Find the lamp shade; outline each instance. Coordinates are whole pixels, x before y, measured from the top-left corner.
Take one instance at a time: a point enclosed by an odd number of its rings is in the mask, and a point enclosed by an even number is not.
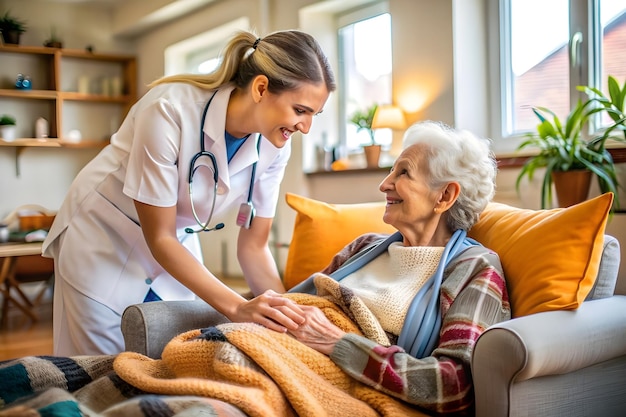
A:
[[[389,128],[397,130],[401,130],[406,128],[406,122],[403,111],[399,107],[391,105],[379,105],[375,113],[372,122],[372,129]]]

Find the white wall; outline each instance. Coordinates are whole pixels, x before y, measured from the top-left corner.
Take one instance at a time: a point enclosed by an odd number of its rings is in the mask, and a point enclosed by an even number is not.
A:
[[[134,44],[131,40],[117,39],[113,37],[112,11],[102,3],[92,3],[88,4],[77,2],[58,2],[39,0],[1,0],[0,5],[0,10],[3,14],[7,9],[13,15],[26,22],[27,30],[21,37],[20,43],[24,45],[42,46],[44,41],[49,37],[51,29],[54,25],[57,34],[63,41],[65,48],[82,49],[91,44],[98,52],[131,53],[135,51]]]

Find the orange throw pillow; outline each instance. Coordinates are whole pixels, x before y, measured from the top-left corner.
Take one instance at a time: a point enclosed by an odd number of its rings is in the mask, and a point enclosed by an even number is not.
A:
[[[480,219],[470,231],[469,235],[498,254],[501,260],[509,293],[513,317],[518,317],[545,311],[578,308],[592,288],[598,273],[603,247],[603,240],[609,212],[613,199],[611,192],[570,207],[544,210],[521,209],[498,203],[490,203],[481,215]]]
[[[372,232],[381,233],[394,233],[397,229],[383,222],[382,218],[386,205],[385,201],[368,203],[348,204],[330,204],[290,193],[286,193],[286,203],[297,212],[295,222],[293,234],[286,262],[283,281],[286,289],[290,289],[314,273],[320,271],[328,265],[336,253],[357,237],[363,234]]]

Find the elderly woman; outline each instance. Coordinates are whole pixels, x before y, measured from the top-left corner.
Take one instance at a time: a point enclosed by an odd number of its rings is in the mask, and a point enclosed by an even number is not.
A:
[[[405,133],[403,151],[379,187],[386,196],[385,222],[397,228],[398,232],[387,238],[373,234],[363,235],[345,247],[322,273],[314,275],[293,290],[331,297],[368,324],[365,336],[346,333],[330,322],[318,308],[303,306],[307,321],[291,334],[304,344],[327,355],[348,374],[366,384],[421,408],[440,413],[456,412],[469,408],[473,400],[470,361],[473,348],[480,334],[490,325],[510,318],[510,307],[501,265],[497,254],[465,236],[494,194],[496,166],[487,142],[466,131],[455,130],[434,121],[412,125]],[[377,320],[362,319],[368,314]],[[380,327],[372,326],[374,320]]]

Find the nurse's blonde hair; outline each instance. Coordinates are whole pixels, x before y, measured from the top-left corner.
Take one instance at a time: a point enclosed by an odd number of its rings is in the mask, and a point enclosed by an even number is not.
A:
[[[311,35],[295,30],[285,30],[272,33],[263,38],[259,38],[251,32],[239,31],[227,44],[222,55],[220,64],[214,72],[207,74],[183,74],[164,77],[152,82],[149,87],[164,83],[179,82],[188,83],[207,90],[214,90],[226,84],[231,83],[240,88],[246,87],[256,75],[265,75],[269,80],[269,91],[276,94],[284,91],[296,89],[304,82],[315,84],[324,83],[328,91],[332,92],[337,88],[333,73],[327,58],[318,43]]]

